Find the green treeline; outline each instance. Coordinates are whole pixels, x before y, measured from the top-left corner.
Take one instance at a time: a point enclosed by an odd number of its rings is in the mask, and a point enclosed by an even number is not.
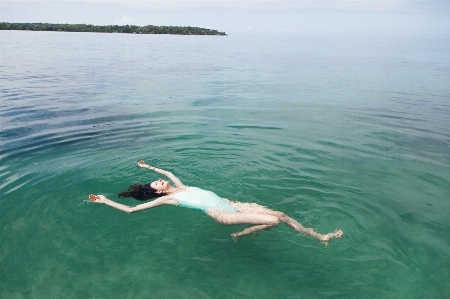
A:
[[[122,26],[116,25],[108,25],[102,26],[82,24],[61,24],[39,23],[8,23],[2,22],[0,25],[0,30],[20,30],[43,31],[52,31],[75,32],[88,32],[111,33],[125,33],[148,34],[166,34],[189,35],[227,35],[223,32],[220,32],[216,30],[194,27],[166,26],[154,26],[150,25],[144,26],[126,25]]]

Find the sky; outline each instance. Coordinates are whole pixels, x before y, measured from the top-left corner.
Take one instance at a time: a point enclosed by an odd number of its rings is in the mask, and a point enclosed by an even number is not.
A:
[[[191,26],[214,29],[232,35],[293,35],[338,36],[355,35],[393,37],[441,38],[450,38],[450,0],[314,0],[293,0],[289,1],[277,0],[241,1],[237,0],[221,1],[216,0],[202,1],[178,0],[0,0],[0,22],[29,23],[33,22],[52,23],[75,23],[101,25],[156,25]]]

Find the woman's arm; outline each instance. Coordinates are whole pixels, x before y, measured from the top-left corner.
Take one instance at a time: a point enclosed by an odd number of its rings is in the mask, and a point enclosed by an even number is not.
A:
[[[175,200],[171,199],[167,196],[163,196],[156,199],[152,201],[141,204],[134,207],[130,207],[126,205],[118,203],[108,199],[102,195],[96,195],[92,194],[88,196],[90,201],[96,203],[103,203],[122,211],[130,214],[136,212],[143,210],[152,208],[160,205],[167,204],[177,205],[179,202]]]
[[[149,169],[166,176],[167,177],[174,183],[176,187],[181,187],[185,185],[174,175],[171,172],[156,168],[152,166],[145,164],[146,163],[142,160],[141,159],[138,163],[138,166]]]
[[[168,196],[162,196],[152,201],[137,205],[137,206],[131,208],[131,213],[136,212],[143,210],[148,209],[161,205],[168,204],[173,205],[177,205],[180,203],[176,200],[172,199]]]
[[[128,206],[123,204],[117,203],[108,199],[105,196],[101,195],[97,195],[91,194],[89,196],[89,201],[96,203],[101,203],[106,204],[127,213],[132,213],[132,208]]]

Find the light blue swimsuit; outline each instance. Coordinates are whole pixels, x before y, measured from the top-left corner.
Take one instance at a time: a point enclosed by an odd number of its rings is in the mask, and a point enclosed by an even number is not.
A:
[[[224,199],[212,192],[195,187],[183,187],[189,189],[189,190],[169,195],[171,198],[176,199],[180,203],[179,206],[195,209],[201,210],[206,213],[206,209],[216,209],[226,211],[231,213],[235,213],[238,211],[233,207]]]

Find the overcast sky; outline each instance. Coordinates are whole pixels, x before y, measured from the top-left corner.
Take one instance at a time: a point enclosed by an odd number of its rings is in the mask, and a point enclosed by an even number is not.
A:
[[[440,38],[450,38],[450,0],[364,0],[342,1],[334,0],[298,1],[276,1],[272,0],[250,1],[224,1],[212,0],[206,1],[176,0],[142,0],[138,1],[130,0],[30,0],[0,0],[0,22],[85,23],[99,25],[114,24],[195,26],[216,29],[231,35],[277,35],[281,34],[300,35],[371,35],[401,37]]]

